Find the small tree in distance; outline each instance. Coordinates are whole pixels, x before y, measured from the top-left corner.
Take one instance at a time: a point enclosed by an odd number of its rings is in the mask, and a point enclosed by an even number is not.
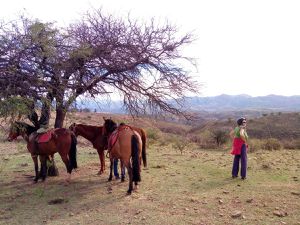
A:
[[[94,97],[98,96],[107,97],[116,92],[122,96],[124,105],[128,112],[134,115],[144,113],[166,112],[174,114],[188,116],[180,108],[181,101],[187,92],[198,93],[198,85],[192,80],[188,69],[183,66],[187,62],[195,67],[194,59],[182,55],[182,49],[193,42],[193,37],[190,33],[180,36],[178,29],[167,22],[163,25],[158,25],[153,18],[149,23],[140,24],[137,20],[129,18],[120,18],[104,14],[101,10],[86,13],[79,22],[72,24],[65,28],[58,28],[52,23],[43,23],[38,20],[31,20],[20,16],[20,21],[12,21],[0,24],[0,99],[1,103],[17,96],[27,100],[23,103],[29,111],[29,119],[36,125],[49,122],[50,106],[54,104],[56,113],[55,127],[62,127],[67,111],[79,96],[88,95]],[[41,105],[42,113],[39,120],[35,111],[37,103]]]

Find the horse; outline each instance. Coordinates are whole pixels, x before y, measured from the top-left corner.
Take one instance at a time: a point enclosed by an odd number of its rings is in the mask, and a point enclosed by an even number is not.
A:
[[[131,129],[135,131],[140,135],[142,142],[142,158],[144,167],[147,167],[147,161],[146,150],[147,140],[147,136],[145,130],[141,128],[133,126],[130,126]],[[103,118],[104,122],[106,122],[106,120],[108,120],[108,123],[116,124],[115,125],[111,125],[114,126],[117,124],[111,119],[107,119],[104,116]],[[122,123],[119,125],[123,124],[125,123]],[[112,120],[112,122],[109,121]]]
[[[112,179],[113,159],[120,159],[121,163],[121,167],[125,166],[127,168],[129,179],[129,186],[127,194],[131,194],[133,189],[133,181],[135,184],[136,189],[139,181],[141,181],[141,175],[140,177],[141,167],[142,155],[146,155],[146,153],[142,154],[142,139],[138,132],[134,130],[129,126],[125,125],[120,125],[119,128],[113,120],[104,118],[104,132],[108,137],[108,149],[110,160],[110,170],[109,181],[113,180]],[[146,157],[145,157],[143,161],[144,166],[146,166]]]
[[[53,155],[57,152],[59,153],[66,167],[68,174],[66,181],[70,183],[71,173],[73,169],[77,168],[76,152],[76,148],[77,142],[75,134],[71,131],[64,128],[60,128],[52,129],[46,133],[47,134],[51,135],[50,139],[42,141],[37,139],[45,134],[38,135],[36,131],[32,131],[32,127],[28,124],[19,122],[12,124],[7,140],[12,141],[20,135],[24,138],[27,143],[27,148],[32,158],[34,163],[35,175],[34,182],[36,183],[41,176],[42,180],[45,181],[47,169],[46,160],[47,155]],[[39,174],[38,169],[38,163],[37,158],[38,154],[40,156],[41,164],[41,175]]]
[[[14,123],[11,127],[11,129],[14,129],[14,131],[10,131],[8,138],[9,141],[15,140],[18,136],[22,136],[25,141],[25,138],[23,137],[27,136],[27,137],[32,133],[38,130],[38,128],[30,125],[24,122],[17,122],[19,121],[15,122]],[[59,173],[55,165],[54,157],[53,153],[52,155],[47,156],[47,166],[49,161],[50,166],[47,169],[47,175],[50,176],[58,176]],[[39,157],[40,159],[40,163],[41,161],[41,157]],[[20,130],[24,129],[23,130],[23,131]]]
[[[97,150],[100,162],[100,168],[98,172],[98,175],[102,174],[105,170],[105,165],[104,150],[107,149],[107,138],[108,137],[103,134],[103,127],[101,126],[95,126],[80,124],[73,123],[69,128],[70,130],[74,132],[76,136],[81,136],[86,139],[90,141],[93,145],[93,147]]]

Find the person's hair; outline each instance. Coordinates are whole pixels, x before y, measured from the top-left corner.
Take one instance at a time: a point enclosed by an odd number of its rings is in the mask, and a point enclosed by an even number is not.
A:
[[[243,121],[247,120],[245,119],[247,118],[242,117],[238,119],[237,122],[237,123],[239,126],[242,125]]]

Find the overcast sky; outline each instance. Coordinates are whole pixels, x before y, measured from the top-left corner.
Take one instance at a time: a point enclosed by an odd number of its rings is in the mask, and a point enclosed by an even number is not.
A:
[[[198,38],[194,45],[186,49],[187,54],[198,59],[198,71],[194,70],[193,74],[199,82],[204,85],[201,90],[202,96],[213,96],[221,94],[247,94],[253,96],[260,96],[272,94],[287,95],[300,95],[300,1],[296,0],[253,0],[249,1],[239,0],[197,0],[193,1],[157,0],[146,1],[138,0],[10,0],[1,2],[0,15],[1,19],[8,20],[15,17],[20,13],[26,12],[30,16],[47,21],[56,21],[61,25],[67,25],[70,21],[79,19],[81,14],[88,10],[101,7],[105,11],[117,15],[131,13],[135,18],[147,19],[154,17],[162,21],[166,19],[179,26],[182,31],[193,31]]]

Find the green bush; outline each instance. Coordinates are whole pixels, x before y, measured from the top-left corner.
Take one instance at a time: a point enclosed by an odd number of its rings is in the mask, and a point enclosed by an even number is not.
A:
[[[270,138],[266,139],[264,142],[263,140],[262,148],[266,150],[278,150],[282,148],[282,145],[278,139],[274,138]]]
[[[189,142],[186,138],[181,137],[177,137],[177,138],[173,140],[173,144],[172,146],[175,150],[179,150],[181,154],[183,154],[183,150],[184,151],[187,146],[188,148]]]
[[[155,140],[156,141],[160,138],[159,131],[155,129],[148,129],[146,130],[147,136],[147,138],[151,140]]]

